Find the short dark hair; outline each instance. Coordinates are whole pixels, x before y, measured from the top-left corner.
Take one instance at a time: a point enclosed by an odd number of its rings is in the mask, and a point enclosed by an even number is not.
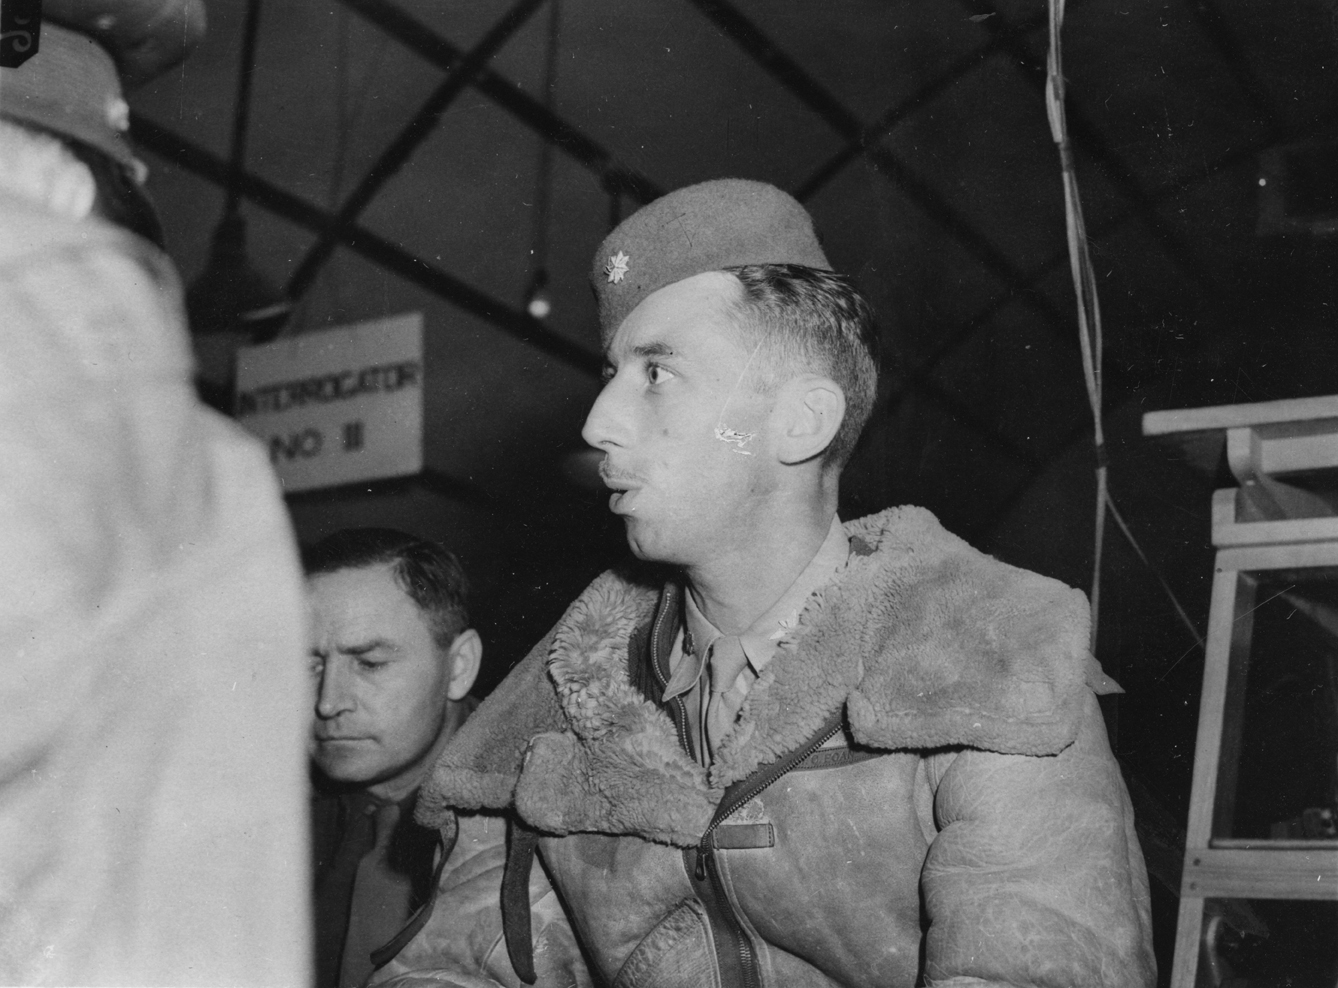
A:
[[[468,581],[457,557],[440,545],[397,530],[385,528],[366,527],[338,530],[302,552],[303,567],[308,577],[349,569],[390,565],[396,582],[421,610],[438,646],[447,649],[458,635],[470,625],[467,607]]]
[[[823,454],[823,462],[840,468],[847,462],[872,411],[877,391],[878,367],[878,338],[871,307],[845,275],[795,264],[754,264],[725,268],[740,281],[742,291],[734,306],[744,329],[769,358],[772,369],[787,372],[811,369],[829,376],[842,390],[846,403],[846,414],[833,440]]]

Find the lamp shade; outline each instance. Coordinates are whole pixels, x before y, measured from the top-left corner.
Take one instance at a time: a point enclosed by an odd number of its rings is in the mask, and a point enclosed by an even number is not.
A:
[[[205,333],[242,330],[248,332],[256,342],[263,342],[278,333],[291,313],[292,305],[285,293],[253,267],[245,251],[245,221],[239,212],[229,212],[224,216],[215,232],[207,265],[187,290],[187,308],[191,327],[194,332]]]

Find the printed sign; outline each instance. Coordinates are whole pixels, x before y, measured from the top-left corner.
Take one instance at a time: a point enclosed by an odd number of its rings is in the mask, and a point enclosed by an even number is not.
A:
[[[374,479],[416,474],[423,469],[423,314],[411,313],[301,335],[238,351],[234,412],[239,423],[262,439],[287,493]]]

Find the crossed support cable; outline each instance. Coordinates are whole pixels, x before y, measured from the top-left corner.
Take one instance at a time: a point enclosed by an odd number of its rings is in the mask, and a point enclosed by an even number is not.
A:
[[[844,169],[866,153],[873,145],[892,130],[902,121],[975,70],[991,56],[1004,48],[1003,39],[995,37],[948,65],[944,71],[918,88],[914,93],[890,107],[878,120],[862,129],[856,138],[822,164],[792,191],[796,199],[805,202],[824,188]],[[1019,28],[1025,32],[1046,22],[1044,14],[1023,21]]]
[[[910,376],[909,386],[934,401],[964,425],[986,438],[1032,472],[1018,490],[1026,490],[1051,458],[1040,458],[969,412],[931,378],[932,370],[983,327],[1003,306],[1016,299],[1035,311],[1061,342],[1070,342],[1065,320],[1049,299],[1033,290],[1066,256],[1062,250],[1032,271],[1023,272],[985,238],[923,179],[876,142],[908,115],[998,51],[1016,60],[1029,80],[1044,86],[1046,70],[1025,44],[1024,35],[1048,20],[1045,15],[1010,24],[987,0],[962,0],[973,13],[981,10],[990,41],[950,66],[904,102],[895,105],[872,124],[865,126],[830,93],[783,52],[727,0],[689,0],[782,85],[846,139],[847,145],[795,189],[796,198],[807,200],[855,160],[865,158],[1007,286]],[[1085,119],[1076,118],[1075,138],[1134,206],[1101,229],[1106,233],[1134,217],[1143,220],[1169,257],[1205,291],[1211,290],[1211,279],[1202,272],[1178,234],[1167,228],[1154,212],[1157,202],[1191,184],[1180,180],[1150,193],[1135,180],[1131,169]],[[1086,432],[1085,426],[1059,444],[1065,450]],[[905,390],[891,399],[899,402]],[[1004,499],[1015,503],[1016,494]]]
[[[1046,297],[1028,292],[1067,256],[1059,253],[1032,272],[1023,273],[928,184],[876,142],[906,116],[999,50],[1016,59],[1030,78],[1045,87],[1052,128],[1063,166],[1070,262],[1080,303],[1080,349],[1094,425],[1081,424],[1059,444],[1061,452],[1093,430],[1097,455],[1097,528],[1092,590],[1092,647],[1098,624],[1104,522],[1108,510],[1138,556],[1157,579],[1189,633],[1200,645],[1204,640],[1173,591],[1143,551],[1109,494],[1102,415],[1100,311],[1074,170],[1068,123],[1064,113],[1060,52],[1063,0],[1049,0],[1048,16],[1011,25],[986,0],[963,0],[967,5],[985,9],[991,42],[959,60],[903,103],[891,108],[874,124],[862,127],[858,119],[726,0],[689,0],[781,84],[845,138],[847,146],[827,161],[796,189],[797,198],[808,199],[861,155],[1008,286],[911,376],[911,385],[938,403],[962,422],[1032,469],[1031,476],[1005,499],[1010,507],[1048,464],[959,406],[930,376],[931,370],[981,328],[1004,304],[1020,296],[1062,339],[1068,339],[1065,321]],[[1211,278],[1201,271],[1186,244],[1155,215],[1155,203],[1192,183],[1176,181],[1151,194],[1134,179],[1132,170],[1081,116],[1075,126],[1084,147],[1135,207],[1105,226],[1104,233],[1135,217],[1142,219],[1170,258],[1205,291],[1213,290]],[[1039,66],[1021,37],[1041,23],[1049,23],[1051,46],[1045,67]]]
[[[848,144],[799,188],[801,196],[812,196],[850,162],[864,155],[952,234],[1010,287],[941,347],[917,374],[917,386],[969,427],[1004,448],[1014,458],[1040,472],[1046,463],[970,414],[928,377],[934,367],[989,319],[997,309],[1040,280],[1063,259],[1061,253],[1031,272],[1020,272],[928,186],[888,152],[872,146],[887,131],[998,50],[1017,54],[1020,37],[1044,18],[1004,26],[998,16],[990,18],[991,40],[953,65],[871,125],[863,125],[724,0],[692,0],[792,92],[845,136]],[[319,266],[314,254],[341,243],[516,335],[586,370],[598,365],[591,354],[381,237],[374,236],[343,215],[354,202],[352,195],[340,215],[332,216],[290,196],[265,194],[281,191],[248,175],[242,191],[268,209],[283,201],[276,211],[318,233],[318,242],[293,277],[297,287],[315,275],[301,272]],[[476,57],[465,81],[597,176],[618,212],[624,196],[643,203],[661,194],[661,189],[634,170],[617,163],[607,151],[487,66],[486,57]],[[483,52],[465,53],[387,0],[340,0],[349,8],[425,59],[450,72],[463,70],[465,60]],[[136,120],[137,133],[151,133],[145,144],[169,159],[190,143],[147,121]],[[1102,226],[1110,230],[1134,215],[1146,216],[1158,199],[1181,190],[1188,182],[1176,181],[1138,202],[1134,210]],[[1063,318],[1043,297],[1028,294],[1022,301],[1037,306],[1049,326],[1062,333]],[[209,178],[208,153],[192,147],[179,163]]]
[[[603,357],[546,328],[541,322],[479,290],[379,234],[356,224],[349,224],[340,235],[342,244],[360,255],[487,322],[527,344],[595,378],[600,374]],[[221,187],[228,174],[228,162],[157,123],[131,113],[131,137],[140,146]],[[246,199],[300,227],[318,233],[330,227],[333,217],[329,212],[247,171],[237,177],[239,191]]]
[[[663,188],[636,170],[616,160],[611,153],[542,103],[529,96],[513,82],[492,70],[484,68],[471,81],[475,89],[598,177],[603,188],[611,194],[625,195],[640,203],[647,203],[664,194]],[[389,0],[339,0],[342,4],[427,61],[445,70],[451,69],[465,54],[426,24],[412,17]]]
[[[519,0],[466,56],[455,64],[406,125],[368,170],[295,269],[288,282],[287,291],[290,298],[297,300],[305,293],[350,227],[385,184],[393,177],[434,130],[446,110],[487,65],[504,44],[520,29],[545,0]]]
[[[1100,240],[1136,218],[1150,225],[1155,223],[1155,209],[1162,203],[1204,183],[1282,140],[1303,140],[1338,121],[1338,111],[1331,112],[1295,134],[1282,135],[1273,110],[1257,78],[1235,58],[1240,48],[1213,7],[1190,4],[1191,8],[1266,126],[1265,136],[1234,148],[1206,166],[1174,177],[1152,189],[1138,189],[1132,206],[1103,221],[1092,232],[1093,239]],[[992,298],[942,342],[915,370],[918,379],[928,379],[937,367],[1019,295],[1033,290],[1069,258],[1063,247]],[[993,40],[946,71],[955,78],[966,73],[976,60],[1002,49],[1016,58],[1031,78],[1042,70],[1021,39],[1046,19],[1045,14],[1035,19],[1009,25],[996,23],[997,15],[987,18]],[[854,142],[818,170],[800,188],[805,195],[811,195],[862,152]],[[978,538],[992,530],[1030,484],[1030,479],[1002,499],[997,510],[974,530]],[[1084,425],[1062,440],[1042,463],[1043,468],[1085,436],[1088,428]],[[904,116],[901,111],[907,104],[899,104],[882,117],[892,125]],[[910,389],[904,388],[887,399],[889,413],[905,397]],[[1099,159],[1111,163],[1116,156],[1104,145],[1098,151]],[[869,139],[876,139],[892,128],[869,127]],[[1080,133],[1073,136],[1078,147],[1087,147]],[[1121,163],[1110,167],[1127,170]],[[908,104],[919,104],[913,97]],[[1089,126],[1082,133],[1094,132]]]
[[[1016,289],[996,296],[919,366],[919,374],[929,374],[976,330],[1012,299],[1016,291],[1030,290],[1069,257],[1065,247],[1037,266]],[[1224,171],[1251,159],[1277,142],[1270,134],[1234,148],[1203,168],[1173,178],[1149,193],[1149,201],[1155,203],[1171,198],[1210,180]],[[995,510],[969,533],[971,539],[980,539],[993,530],[1010,513],[1030,485],[1025,481],[996,502]],[[1338,107],[1334,107],[1282,139],[1290,141],[1303,141],[1329,130],[1338,122]],[[1054,447],[1041,464],[1042,471],[1062,456],[1077,442],[1086,438],[1090,430],[1086,423],[1081,423]],[[1107,219],[1091,233],[1091,240],[1098,242],[1138,215],[1136,208]],[[893,405],[905,397],[905,390],[891,397],[888,405]]]
[[[1136,179],[1134,170],[1086,118],[1080,111],[1072,110],[1066,123],[1066,131],[1124,196],[1138,207],[1137,212],[1168,258],[1208,295],[1218,290],[1213,278],[1201,268],[1184,239],[1157,216],[1141,183]],[[988,0],[961,0],[967,9],[985,11],[991,15],[981,22],[987,30],[1001,40],[1007,52],[1016,62],[1026,80],[1043,92],[1048,84],[1048,62],[1037,58],[1025,43],[1020,30],[1003,17]]]
[[[1224,64],[1235,80],[1239,88],[1264,125],[1270,143],[1279,143],[1283,136],[1278,112],[1263,83],[1252,69],[1244,47],[1229,28],[1215,0],[1184,0],[1183,5],[1218,52]]]
[[[320,263],[313,260],[317,245],[324,255],[337,243],[584,373],[598,377],[602,361],[598,355],[547,328],[539,321],[478,289],[357,223],[358,209],[347,208],[357,202],[351,194],[340,213],[331,213],[245,170],[235,172],[217,155],[152,120],[132,113],[131,134],[141,147],[214,184],[225,188],[230,174],[241,197],[319,236],[308,266],[297,286],[305,290],[319,272]],[[611,196],[646,203],[662,194],[662,188],[635,169],[622,164],[609,151],[487,65],[482,48],[505,41],[493,35],[503,33],[511,18],[532,14],[531,3],[518,4],[474,51],[468,54],[397,7],[391,0],[340,0],[348,8],[426,60],[447,72],[459,72],[455,83],[471,86],[596,176],[602,188]],[[393,174],[393,144],[382,157],[381,178],[375,166],[362,181],[381,184]],[[396,142],[405,160],[417,144],[403,133]],[[449,95],[445,79],[434,94],[440,101]],[[475,54],[466,73],[464,62]],[[420,110],[415,120],[429,115]]]
[[[1205,182],[1284,139],[1299,140],[1332,124],[1338,113],[1330,113],[1297,135],[1283,135],[1263,85],[1248,67],[1239,44],[1210,0],[1187,0],[1185,4],[1218,51],[1250,105],[1259,113],[1267,132],[1263,138],[1232,149],[1206,167],[1173,178],[1152,189],[1145,189],[1127,178],[1131,171],[1105,142],[1094,140],[1095,128],[1086,122],[1073,134],[1074,143],[1087,151],[1113,175],[1126,175],[1123,183],[1134,205],[1103,222],[1094,230],[1094,239],[1102,239],[1135,218],[1155,229],[1160,229],[1154,213],[1159,204]],[[1068,258],[1067,249],[1061,249],[1025,275],[1024,279],[992,299],[937,348],[921,365],[920,372],[928,374],[1021,292],[1032,290]],[[1024,38],[1036,25],[1031,21],[1009,24],[991,8],[984,22],[994,41],[989,50],[1006,50],[1033,81],[1045,73],[1040,64],[1025,45]],[[1186,255],[1174,233],[1162,230],[1159,238],[1173,241],[1180,256]],[[970,9],[984,9],[983,0],[964,0]]]
[[[851,145],[858,145],[863,156],[918,207],[942,227],[985,268],[1009,285],[1021,278],[1021,272],[1005,253],[983,235],[943,196],[926,180],[891,151],[866,140],[866,132],[878,127],[868,128],[844,105],[796,62],[784,53],[755,25],[726,0],[688,0],[793,95],[812,110]],[[1064,320],[1058,308],[1043,296],[1028,301],[1056,333],[1061,333]]]
[[[1033,272],[1023,273],[925,182],[890,152],[873,144],[903,118],[999,49],[1014,57],[1036,78],[1036,64],[1020,37],[1043,20],[1012,25],[990,8],[991,42],[957,62],[905,102],[890,109],[876,123],[863,127],[855,116],[783,52],[727,0],[690,0],[746,53],[847,140],[847,146],[817,169],[796,191],[798,197],[809,198],[851,162],[863,156],[994,274],[1001,277],[1010,287],[931,358],[932,365],[914,374],[912,384],[1033,471],[1027,487],[1046,464],[987,424],[965,413],[947,393],[934,385],[927,372],[980,328],[1006,301],[1017,297],[1019,287],[1031,287],[1064,259],[1062,253]],[[1047,89],[1047,104],[1064,171],[1071,265],[1080,302],[1080,348],[1094,426],[1082,425],[1060,445],[1065,448],[1093,428],[1097,453],[1097,546],[1092,589],[1094,647],[1100,599],[1100,572],[1105,518],[1108,510],[1142,561],[1155,573],[1179,617],[1196,641],[1203,640],[1167,583],[1153,567],[1109,495],[1102,416],[1100,313],[1074,170],[1068,124],[1063,111],[1058,47],[1064,0],[1051,0],[1048,18],[1052,50],[1039,80]],[[1173,261],[1206,291],[1212,285],[1179,237],[1163,225],[1153,211],[1160,194],[1150,195],[1132,176],[1132,171],[1081,118],[1077,124],[1083,144],[1135,207],[1109,226],[1140,216]],[[1060,312],[1043,296],[1027,293],[1021,300],[1039,313],[1051,329],[1068,339]],[[1179,191],[1185,183],[1175,183],[1164,192]]]
[[[804,183],[815,191],[844,166],[861,155],[949,234],[988,271],[1010,286],[1023,276],[1014,263],[925,180],[893,153],[875,144],[873,135],[882,133],[941,88],[932,83],[909,100],[902,113],[894,107],[878,122],[868,127],[795,61],[785,54],[754,24],[726,0],[688,0],[775,79],[847,141],[847,148]],[[928,377],[918,376],[913,380],[917,388],[961,423],[1005,451],[1013,459],[1034,471],[1038,465],[1038,457],[979,417]],[[1024,299],[1058,337],[1063,334],[1064,317],[1050,299],[1037,295]],[[953,71],[963,74],[988,52],[988,47],[953,66]],[[849,153],[852,147],[858,148],[858,154]]]

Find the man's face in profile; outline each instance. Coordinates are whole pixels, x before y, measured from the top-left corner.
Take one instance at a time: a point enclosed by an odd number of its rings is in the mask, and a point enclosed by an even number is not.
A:
[[[689,566],[729,551],[731,544],[751,531],[748,521],[760,502],[773,495],[779,482],[770,419],[773,399],[759,393],[754,383],[758,352],[745,348],[729,306],[740,290],[736,278],[724,272],[706,272],[654,291],[625,319],[608,344],[605,386],[588,417],[582,434],[587,443],[606,453],[600,474],[613,492],[609,508],[625,519],[630,546],[640,558]]]
[[[421,608],[400,588],[389,564],[318,574],[307,579],[313,624],[312,672],[316,703],[311,752],[314,762],[332,781],[366,786],[376,795],[395,795],[415,785],[445,724],[451,681],[451,652],[436,643]]]

